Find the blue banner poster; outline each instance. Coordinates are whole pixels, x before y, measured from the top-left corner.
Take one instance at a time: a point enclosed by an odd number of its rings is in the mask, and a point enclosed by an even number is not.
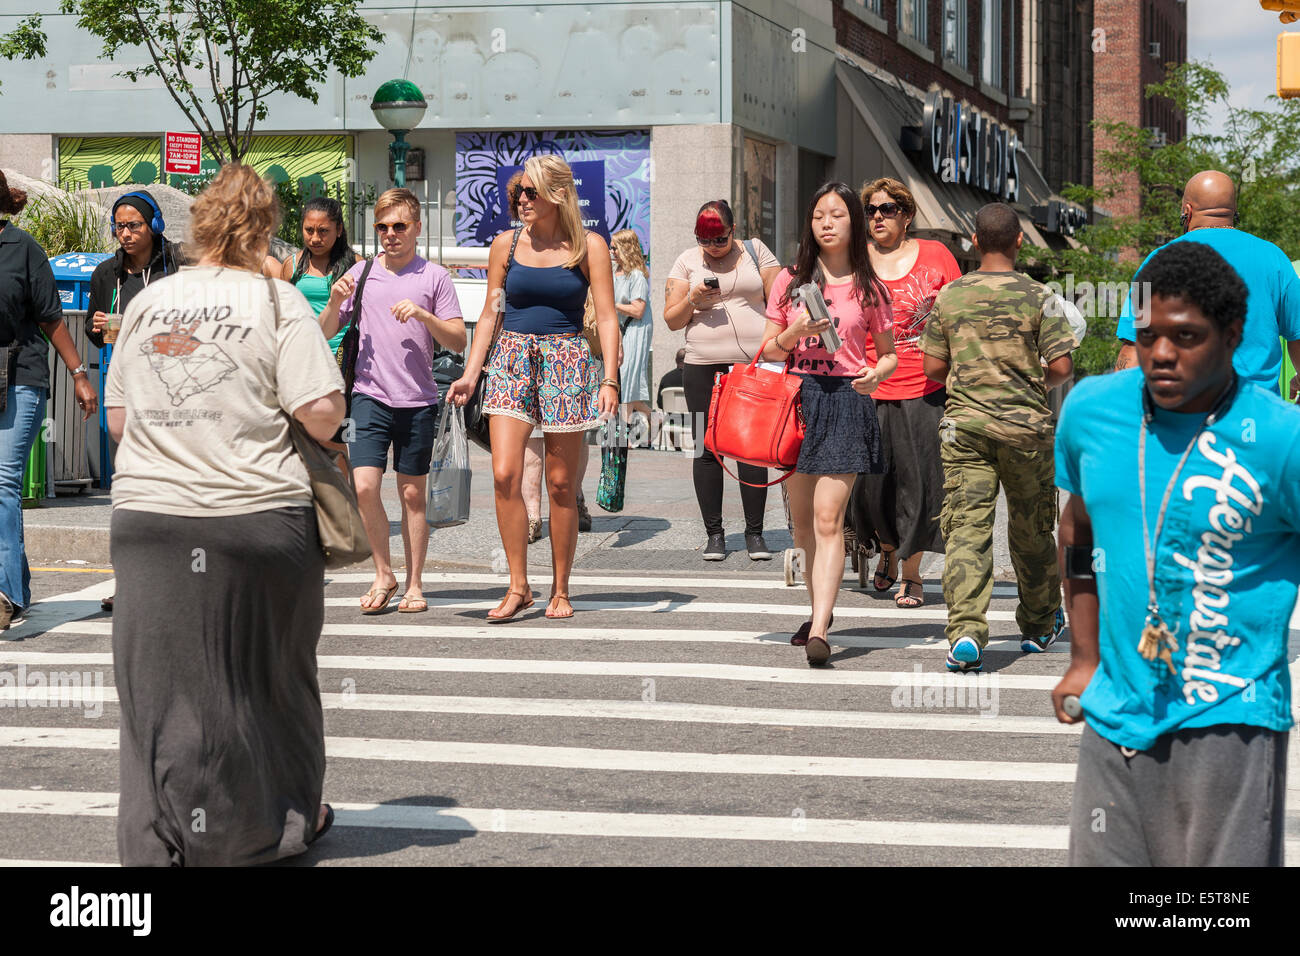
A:
[[[498,132],[461,133],[457,135],[456,234],[459,245],[483,246],[511,226],[505,184],[530,156],[550,153],[562,156],[573,170],[585,227],[607,239],[620,229],[633,229],[649,257],[650,143],[647,130],[618,131]]]
[[[605,165],[603,160],[575,161],[570,164],[577,189],[579,205],[582,211],[584,228],[599,234],[608,242],[611,234],[605,218]],[[506,195],[507,184],[512,176],[524,167],[518,166],[499,166],[496,171],[496,183],[499,206],[492,214],[484,213],[474,236],[475,244],[486,245],[497,235],[514,225],[509,215],[509,205]]]

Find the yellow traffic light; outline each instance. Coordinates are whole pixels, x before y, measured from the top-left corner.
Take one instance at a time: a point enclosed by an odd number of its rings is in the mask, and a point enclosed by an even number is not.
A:
[[[1277,95],[1283,99],[1296,97],[1300,97],[1300,32],[1285,32],[1278,35],[1277,52]]]
[[[1292,23],[1300,19],[1300,0],[1260,0],[1261,7],[1265,10],[1279,12],[1279,18],[1282,23]]]

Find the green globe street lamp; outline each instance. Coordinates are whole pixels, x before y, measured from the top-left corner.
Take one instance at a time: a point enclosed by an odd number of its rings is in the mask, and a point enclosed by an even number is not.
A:
[[[406,187],[405,163],[410,144],[406,142],[405,135],[419,124],[427,109],[427,103],[419,87],[409,80],[390,80],[381,86],[372,99],[371,107],[378,122],[393,135],[394,140],[389,147],[394,166],[394,183],[397,188]]]

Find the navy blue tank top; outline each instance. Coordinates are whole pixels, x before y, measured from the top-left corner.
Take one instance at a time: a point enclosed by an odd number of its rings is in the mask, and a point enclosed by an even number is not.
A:
[[[541,334],[573,334],[582,332],[584,311],[589,284],[579,264],[574,266],[532,267],[513,261],[506,276],[504,329],[516,333]]]

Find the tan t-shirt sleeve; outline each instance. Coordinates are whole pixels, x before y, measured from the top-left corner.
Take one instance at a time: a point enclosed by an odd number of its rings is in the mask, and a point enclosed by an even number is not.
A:
[[[689,283],[691,280],[692,269],[689,261],[690,250],[679,255],[675,261],[669,274],[668,278],[681,280]]]
[[[289,414],[306,403],[344,389],[344,382],[336,360],[304,296],[295,288],[277,280],[276,285],[280,300],[281,320],[277,344],[276,391],[280,407]]]
[[[759,239],[754,238],[753,243],[758,259],[758,267],[760,271],[773,267],[779,267],[781,264],[773,252]]]

